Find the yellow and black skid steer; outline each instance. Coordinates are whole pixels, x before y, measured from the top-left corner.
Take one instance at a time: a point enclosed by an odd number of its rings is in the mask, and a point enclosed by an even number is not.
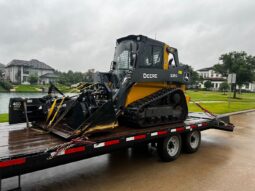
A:
[[[161,125],[180,122],[185,120],[188,114],[188,110],[186,100],[184,93],[185,87],[189,80],[189,75],[185,66],[181,66],[179,62],[177,49],[157,40],[151,39],[142,35],[129,35],[129,36],[117,39],[114,56],[111,66],[110,72],[105,73],[101,72],[95,74],[93,83],[80,85],[80,94],[72,96],[66,96],[53,84],[50,85],[48,95],[41,98],[14,98],[10,99],[9,108],[9,120],[10,124],[25,122],[32,125],[33,128],[38,128],[49,131],[62,137],[68,139],[80,136],[89,136],[95,133],[117,127],[119,123],[136,127],[136,128],[143,127]],[[56,97],[51,93],[57,92],[62,96]]]

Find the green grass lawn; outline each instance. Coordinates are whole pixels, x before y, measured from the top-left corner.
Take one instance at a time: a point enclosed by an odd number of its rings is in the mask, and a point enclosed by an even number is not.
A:
[[[3,122],[8,122],[8,114],[4,113],[6,114],[0,114],[0,120],[1,124]]]
[[[230,106],[228,103],[229,96],[228,94],[224,95],[223,93],[219,92],[199,91],[187,91],[185,95],[189,95],[193,101],[221,101],[223,102],[215,103],[200,103],[200,106],[201,105],[210,111],[214,113],[220,114],[251,109],[255,109],[255,93],[247,93],[237,94],[237,99],[230,98]],[[191,103],[188,104],[189,110],[189,111],[196,112],[201,111],[195,104]]]
[[[37,85],[18,85],[14,87],[17,93],[18,92],[40,92],[36,89],[40,87]]]
[[[69,93],[78,92],[76,91],[72,88],[71,87],[60,84],[56,84],[56,86],[61,92],[65,93]]]
[[[31,93],[37,92],[41,92],[38,90],[44,88],[46,89],[50,86],[48,85],[16,85],[15,88],[16,92],[33,92]],[[65,93],[70,92],[71,92],[74,90],[68,86],[63,85],[59,84],[56,84],[57,88],[61,91]]]

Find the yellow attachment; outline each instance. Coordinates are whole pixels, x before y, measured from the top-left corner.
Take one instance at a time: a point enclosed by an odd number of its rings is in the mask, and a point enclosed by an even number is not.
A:
[[[61,107],[65,99],[65,97],[63,97],[59,105],[58,106],[57,110],[54,115],[52,119],[48,125],[48,127],[50,127],[54,121],[57,115],[58,114]]]
[[[56,98],[51,106],[50,111],[49,109],[48,115],[46,121],[47,122],[51,116],[53,112],[56,105],[57,100]]]
[[[98,125],[94,127],[88,129],[84,134],[92,133],[97,132],[107,131],[114,128],[118,126],[118,122],[116,121],[117,122],[113,122],[109,124],[104,124]]]

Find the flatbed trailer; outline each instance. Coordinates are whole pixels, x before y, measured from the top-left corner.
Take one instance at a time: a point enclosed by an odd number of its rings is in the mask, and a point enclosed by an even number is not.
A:
[[[26,124],[6,125],[0,125],[0,184],[3,179],[18,176],[18,188],[20,188],[20,176],[23,174],[73,162],[84,159],[108,153],[117,149],[131,147],[145,143],[152,143],[158,147],[158,151],[162,151],[160,157],[166,161],[177,159],[177,155],[169,159],[165,155],[169,151],[166,147],[164,151],[164,141],[174,136],[183,137],[179,139],[184,139],[184,135],[190,134],[190,132],[199,132],[199,141],[197,146],[190,152],[194,152],[199,148],[201,138],[200,131],[211,129],[217,129],[227,131],[233,131],[233,125],[229,124],[229,116],[217,116],[217,118],[211,117],[203,113],[189,113],[187,120],[183,123],[172,124],[145,128],[133,128],[126,126],[120,126],[107,133],[90,138],[89,141],[81,142],[71,147],[67,147],[61,150],[57,149],[59,145],[64,145],[67,141],[50,133],[43,132],[32,128],[27,128]],[[179,150],[176,150],[179,152],[181,148],[181,142],[179,142]],[[219,122],[219,120],[227,122],[225,123]]]

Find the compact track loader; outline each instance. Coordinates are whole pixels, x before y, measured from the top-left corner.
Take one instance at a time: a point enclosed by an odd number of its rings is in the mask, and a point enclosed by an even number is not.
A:
[[[140,35],[131,35],[117,40],[114,56],[109,73],[96,73],[94,83],[84,83],[79,86],[80,93],[74,96],[66,96],[61,92],[52,83],[47,96],[40,98],[11,98],[9,106],[9,121],[11,124],[23,122],[27,122],[27,125],[49,131],[62,137],[68,139],[80,136],[90,136],[94,133],[104,131],[118,126],[119,123],[136,127],[135,128],[160,125],[181,122],[185,120],[188,114],[188,110],[186,100],[184,93],[185,85],[189,80],[189,75],[186,70],[186,67],[179,64],[177,49],[173,48],[162,42]],[[57,92],[62,95],[58,98],[51,93]]]

